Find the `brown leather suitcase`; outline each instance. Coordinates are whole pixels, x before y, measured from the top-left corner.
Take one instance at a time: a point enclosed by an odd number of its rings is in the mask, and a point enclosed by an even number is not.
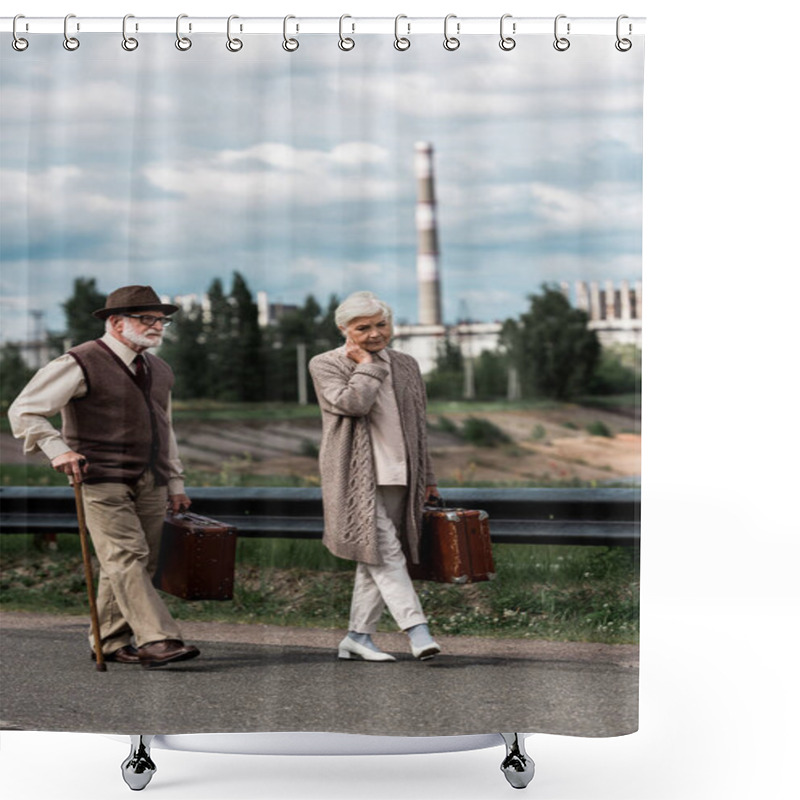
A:
[[[490,580],[496,577],[491,545],[488,515],[485,511],[459,508],[426,507],[423,513],[423,526],[420,545],[420,563],[415,565],[408,562],[409,572],[412,579],[461,584]]]
[[[190,512],[186,512],[176,515],[167,515],[164,523],[158,567],[153,582],[156,588],[185,600],[230,600],[233,596],[234,574],[236,547],[236,528],[213,519]]]

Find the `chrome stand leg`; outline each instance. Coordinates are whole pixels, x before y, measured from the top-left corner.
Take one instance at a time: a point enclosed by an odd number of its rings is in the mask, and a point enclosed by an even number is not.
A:
[[[151,735],[130,735],[131,743],[131,750],[129,756],[121,765],[123,779],[130,788],[135,791],[143,790],[149,783],[156,770],[156,766],[150,757],[150,744],[155,736]]]
[[[506,745],[507,755],[500,767],[510,785],[515,789],[524,789],[534,777],[535,767],[534,762],[526,752],[524,745],[524,739],[519,733],[501,733]]]

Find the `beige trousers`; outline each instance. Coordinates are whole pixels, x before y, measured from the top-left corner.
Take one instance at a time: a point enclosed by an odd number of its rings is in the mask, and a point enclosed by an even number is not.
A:
[[[378,547],[382,561],[380,565],[357,564],[351,607],[349,630],[360,633],[370,634],[375,633],[379,619],[387,607],[399,627],[404,630],[414,625],[427,622],[418,597],[408,573],[406,562],[398,532],[403,523],[407,486],[378,486],[376,497],[376,515]]]
[[[157,564],[162,530],[167,504],[167,487],[155,485],[152,473],[148,470],[134,486],[118,483],[84,484],[83,492],[86,521],[100,566],[97,594],[97,605],[103,654],[110,654],[131,642],[132,636],[137,646],[165,639],[182,639],[181,632],[152,583]],[[91,630],[89,635],[90,645],[95,647]]]

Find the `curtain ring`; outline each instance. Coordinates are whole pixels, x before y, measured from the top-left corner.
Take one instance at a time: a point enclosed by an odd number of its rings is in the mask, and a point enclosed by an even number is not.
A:
[[[66,14],[64,21],[64,39],[63,46],[66,50],[71,51],[77,50],[80,45],[79,39],[69,36],[68,31],[68,20],[77,16],[74,14]]]
[[[345,14],[340,17],[339,22],[339,40],[338,45],[341,50],[346,51],[352,50],[355,46],[355,42],[353,38],[343,36],[343,23],[345,19],[352,19],[351,15]],[[354,24],[351,23],[353,32],[354,32],[355,28]]]
[[[506,19],[512,18],[512,14],[503,14],[500,20],[500,39],[499,46],[502,50],[507,51],[513,50],[516,45],[516,41],[511,37],[504,35],[504,24]],[[514,23],[512,28],[512,32],[516,32]]]
[[[394,47],[399,51],[404,51],[409,49],[411,45],[410,39],[406,37],[399,37],[399,19],[407,19],[407,15],[398,15],[395,19],[395,36]],[[408,32],[410,35],[410,24],[407,23]]]
[[[179,14],[176,19],[176,40],[175,45],[178,50],[182,51],[186,51],[190,49],[192,45],[192,40],[187,36],[181,36],[180,25],[182,19],[188,18],[188,14]]]
[[[560,14],[555,17],[554,26],[554,34],[555,40],[553,44],[554,48],[560,52],[563,52],[569,49],[571,42],[566,37],[560,37],[558,29],[559,25],[559,20],[568,18],[565,14]],[[568,21],[567,26],[567,36],[570,32],[570,24]]]
[[[123,17],[122,28],[122,40],[121,47],[127,51],[131,52],[137,49],[139,45],[138,39],[127,35],[127,20],[135,17],[131,14],[128,14]]]
[[[632,43],[630,39],[626,38],[621,38],[620,33],[620,24],[623,19],[628,19],[628,15],[621,15],[617,18],[616,25],[616,37],[615,48],[621,52],[628,52],[632,47]],[[629,35],[632,29],[629,22]]]
[[[231,52],[239,52],[243,47],[243,43],[241,39],[237,38],[232,38],[231,33],[231,21],[240,18],[236,15],[232,15],[228,18],[227,25],[227,37],[226,48]]]
[[[283,49],[289,52],[293,52],[299,48],[299,41],[295,38],[290,38],[287,36],[288,24],[288,20],[297,18],[292,15],[288,15],[284,18],[283,29],[283,38],[284,40],[282,44]]]
[[[451,37],[448,32],[449,20],[457,18],[455,14],[449,14],[445,17],[444,24],[444,40],[443,44],[444,48],[450,51],[456,51],[460,46],[460,40],[455,36]],[[456,32],[457,34],[460,30],[460,23],[457,23]]]
[[[25,18],[22,14],[14,16],[12,26],[12,36],[13,34],[12,46],[17,52],[22,52],[28,48],[29,44],[28,40],[19,36],[17,30],[17,20]]]

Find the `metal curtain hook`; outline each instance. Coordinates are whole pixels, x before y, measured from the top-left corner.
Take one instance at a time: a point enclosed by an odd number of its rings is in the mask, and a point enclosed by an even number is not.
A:
[[[128,19],[133,19],[135,15],[128,14],[123,17],[122,28],[122,40],[121,47],[127,51],[131,52],[137,49],[140,44],[136,38],[128,36],[127,31],[127,23]]]
[[[443,44],[444,48],[450,51],[456,51],[460,46],[460,40],[455,36],[450,36],[448,29],[450,19],[457,19],[456,14],[449,14],[445,17],[444,24],[444,40]],[[456,23],[456,34],[460,33],[460,23]]]
[[[621,52],[628,52],[632,47],[632,43],[630,39],[626,38],[621,38],[620,31],[622,19],[628,19],[628,15],[620,15],[616,21],[616,37],[615,48]],[[632,31],[632,26],[629,22],[628,29],[629,36]]]
[[[231,33],[231,24],[233,19],[239,19],[238,15],[232,15],[228,17],[227,26],[227,37],[226,48],[231,52],[237,52],[241,50],[243,46],[242,40],[237,38],[232,38]]]
[[[23,19],[26,17],[20,14],[15,16],[13,19],[12,28],[12,36],[13,34],[12,46],[16,51],[21,52],[27,49],[29,45],[28,40],[19,36],[17,30],[17,23],[19,19]]]
[[[407,19],[407,15],[398,15],[395,19],[395,24],[394,28],[395,36],[394,47],[399,51],[404,51],[409,49],[411,45],[410,39],[406,37],[400,37],[399,32],[399,23],[400,19]],[[407,33],[410,34],[410,23],[407,23]]]
[[[513,18],[511,14],[503,14],[500,20],[500,39],[499,46],[502,50],[507,51],[513,50],[516,45],[516,41],[512,37],[504,35],[504,28],[505,20]],[[512,32],[516,33],[516,26],[514,22],[512,25]]]
[[[339,22],[339,40],[338,45],[341,50],[345,51],[349,51],[353,49],[355,45],[355,42],[352,38],[343,36],[343,24],[345,19],[352,19],[351,15],[345,14],[340,17]],[[351,23],[353,33],[355,31],[355,27],[354,23]]]
[[[64,21],[64,39],[63,46],[66,50],[71,51],[77,50],[80,45],[79,39],[69,36],[68,29],[68,20],[77,16],[74,14],[66,14]]]
[[[190,49],[192,45],[192,40],[187,36],[182,36],[180,29],[181,20],[188,18],[188,14],[179,14],[176,19],[176,40],[175,45],[178,50],[182,51],[186,51]],[[189,29],[191,32],[191,23]]]
[[[559,20],[568,18],[565,14],[560,14],[555,17],[554,26],[554,34],[555,40],[553,45],[556,50],[563,52],[569,49],[571,43],[567,38],[559,36]],[[570,32],[570,23],[567,23],[567,36]]]
[[[288,15],[284,18],[283,29],[283,38],[284,40],[282,44],[283,49],[289,52],[293,52],[299,48],[299,41],[295,38],[289,38],[287,34],[288,28],[288,21],[296,18],[292,15]]]

